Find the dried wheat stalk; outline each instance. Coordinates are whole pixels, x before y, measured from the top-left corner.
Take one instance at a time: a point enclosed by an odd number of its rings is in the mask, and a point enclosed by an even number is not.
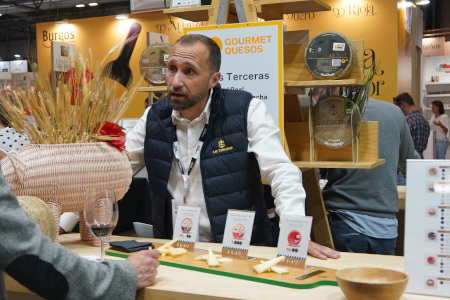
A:
[[[93,63],[92,54],[90,50],[86,58],[79,54],[76,59],[70,58],[71,67],[74,71],[74,81],[71,77],[66,82],[61,74],[56,79],[56,90],[53,90],[50,78],[41,75],[35,70],[35,84],[33,89],[28,91],[14,90],[11,97],[0,95],[1,108],[7,119],[18,132],[27,136],[32,143],[41,144],[87,143],[102,140],[109,140],[117,137],[99,136],[94,132],[95,127],[101,128],[106,121],[117,123],[128,108],[141,82],[142,78],[134,85],[128,88],[120,97],[116,99],[116,83],[107,77],[102,77],[102,71],[107,58],[119,48],[116,44],[99,63]],[[92,73],[94,77],[88,81],[85,75],[87,71]],[[27,117],[26,109],[33,115],[34,122]],[[76,91],[72,99],[73,88]]]

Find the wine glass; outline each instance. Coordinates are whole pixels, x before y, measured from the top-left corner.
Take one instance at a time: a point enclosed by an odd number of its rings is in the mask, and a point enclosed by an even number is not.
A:
[[[107,188],[87,188],[84,212],[85,223],[92,233],[94,235],[99,238],[101,250],[101,256],[100,261],[104,261],[104,248],[103,243],[105,238],[111,234],[117,223],[118,219],[118,207],[114,190],[111,186]]]

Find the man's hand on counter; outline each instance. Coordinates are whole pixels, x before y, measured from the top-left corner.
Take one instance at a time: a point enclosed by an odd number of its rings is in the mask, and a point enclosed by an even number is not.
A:
[[[331,248],[317,244],[317,243],[310,241],[309,244],[308,249],[308,253],[314,257],[326,260],[327,258],[331,258],[336,259],[340,257],[340,253],[337,251],[331,249]]]
[[[135,268],[137,276],[137,288],[138,290],[147,286],[153,285],[155,283],[156,277],[158,273],[157,268],[160,266],[159,257],[160,254],[158,250],[141,250],[143,251],[136,252],[130,255],[127,260],[131,262]]]

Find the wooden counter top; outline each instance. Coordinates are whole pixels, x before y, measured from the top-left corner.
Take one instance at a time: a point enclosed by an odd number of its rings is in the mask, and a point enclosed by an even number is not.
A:
[[[137,299],[197,299],[205,299],[213,297],[217,299],[326,299],[344,300],[346,299],[339,287],[331,286],[321,286],[310,289],[294,289],[210,274],[160,265],[156,284],[138,292]],[[341,258],[336,260],[320,260],[307,256],[307,265],[338,269],[349,267],[366,266],[383,267],[403,271],[403,257],[347,253],[341,253]],[[79,241],[79,234],[65,234],[60,236],[60,243],[64,246],[82,256],[99,255],[99,248],[91,246],[89,242]],[[258,247],[250,246],[249,256],[265,258],[273,258],[276,254],[276,248],[268,247]],[[24,288],[8,276],[6,278],[7,290],[22,293],[30,293]],[[404,294],[400,300],[449,299],[442,297],[436,297],[420,295]],[[162,240],[120,236],[112,236],[113,241],[135,239],[139,241],[150,241],[162,243],[167,242]],[[221,251],[221,244],[205,243],[196,243],[196,249],[206,249],[210,248],[215,251]],[[121,259],[114,257],[108,256],[108,259]]]

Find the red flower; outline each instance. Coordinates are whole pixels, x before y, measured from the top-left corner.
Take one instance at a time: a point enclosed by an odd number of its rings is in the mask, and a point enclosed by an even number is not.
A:
[[[111,139],[105,141],[114,147],[121,151],[125,149],[126,134],[122,131],[122,128],[118,125],[114,123],[109,122],[105,122],[99,133],[102,136],[107,136]],[[97,133],[98,129],[99,128],[95,128],[93,133]]]

